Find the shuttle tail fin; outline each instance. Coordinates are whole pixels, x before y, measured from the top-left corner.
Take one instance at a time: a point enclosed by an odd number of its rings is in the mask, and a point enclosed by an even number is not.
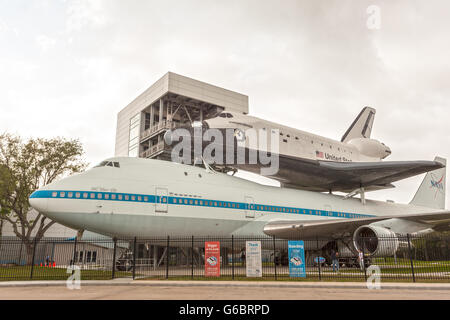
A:
[[[364,107],[360,113],[342,137],[341,142],[347,142],[355,138],[370,138],[371,133],[376,111],[374,108],[368,107]]]
[[[445,209],[446,176],[446,159],[438,157],[434,160],[444,165],[444,167],[427,173],[425,177],[410,204],[415,205],[438,209]]]

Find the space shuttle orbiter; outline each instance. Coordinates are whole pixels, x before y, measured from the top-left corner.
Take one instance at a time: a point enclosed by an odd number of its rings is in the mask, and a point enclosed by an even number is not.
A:
[[[234,129],[236,141],[232,144],[223,143],[219,146],[217,141],[203,141],[203,149],[215,143],[217,148],[223,148],[224,162],[216,163],[216,167],[239,169],[263,175],[279,181],[282,186],[299,189],[315,191],[340,191],[355,194],[361,192],[395,187],[391,183],[426,172],[442,168],[444,165],[438,161],[381,161],[391,154],[390,148],[380,141],[370,138],[376,112],[374,108],[365,106],[344,134],[340,141],[327,138],[248,115],[235,112],[224,111],[214,118],[203,121],[202,128],[204,132],[209,129],[214,129],[224,131]],[[225,155],[231,151],[236,155],[240,152],[244,152],[247,160],[252,153],[257,152],[260,144],[253,141],[251,135],[245,134],[250,131],[254,131],[272,133],[277,131],[278,157],[278,170],[274,173],[264,174],[261,168],[265,165],[259,160],[255,163],[234,161],[230,163],[226,161]],[[167,145],[174,145],[173,130],[165,133],[165,141]],[[269,137],[268,150],[274,142]],[[256,139],[262,138],[258,135]]]

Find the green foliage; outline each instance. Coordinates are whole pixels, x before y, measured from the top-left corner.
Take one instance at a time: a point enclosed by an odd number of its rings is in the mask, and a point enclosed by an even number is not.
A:
[[[60,177],[79,172],[85,169],[86,165],[82,160],[83,150],[81,143],[77,140],[68,140],[61,138],[44,139],[42,138],[30,139],[24,142],[20,137],[5,133],[0,136],[0,218],[12,224],[15,234],[25,242],[29,242],[33,233],[40,239],[54,222],[45,223],[46,218],[40,214],[29,214],[32,210],[28,200],[31,193],[43,186],[52,182]]]

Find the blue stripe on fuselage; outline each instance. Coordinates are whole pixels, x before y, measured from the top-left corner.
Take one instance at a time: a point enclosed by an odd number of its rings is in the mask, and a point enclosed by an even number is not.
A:
[[[284,213],[293,214],[300,214],[340,218],[357,218],[372,217],[373,215],[350,213],[331,211],[301,208],[278,206],[259,204],[251,204],[240,202],[235,202],[216,200],[191,198],[185,197],[163,196],[123,193],[90,191],[54,190],[37,190],[29,198],[69,199],[76,200],[91,200],[118,201],[148,203],[167,203],[171,205],[183,205],[232,209],[251,210],[262,212]]]

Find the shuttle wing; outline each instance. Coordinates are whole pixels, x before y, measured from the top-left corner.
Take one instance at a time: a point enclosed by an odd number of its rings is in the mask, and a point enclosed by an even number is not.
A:
[[[411,221],[427,225],[437,231],[443,231],[450,230],[450,211],[442,211],[440,212],[404,215],[394,215],[379,217],[375,217],[352,219],[338,219],[313,221],[309,220],[280,220],[268,222],[264,227],[264,233],[270,236],[274,236],[278,238],[287,239],[314,239],[317,237],[322,238],[327,237],[340,236],[345,233],[351,233],[361,226],[384,220],[393,219],[398,219],[407,221]]]
[[[279,161],[279,171],[276,176],[270,177],[280,181],[283,186],[314,191],[335,191],[350,192],[358,188],[362,187],[366,188],[366,191],[389,188],[393,187],[392,183],[407,178],[444,167],[442,163],[435,161],[394,161],[372,162],[334,162],[296,158],[280,156]]]

